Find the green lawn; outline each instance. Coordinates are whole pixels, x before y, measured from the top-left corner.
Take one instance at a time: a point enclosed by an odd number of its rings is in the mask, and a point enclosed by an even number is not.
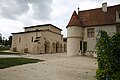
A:
[[[44,61],[42,60],[37,59],[23,58],[0,58],[0,69],[2,69],[14,66],[26,64],[31,63],[36,63],[40,61]]]
[[[12,52],[5,52],[3,51],[10,50],[10,47],[8,46],[0,46],[0,55],[20,55],[24,53]]]
[[[7,46],[5,47],[0,46],[0,51],[9,50],[11,48]]]
[[[6,52],[0,51],[0,55],[20,55],[24,53],[11,52]]]

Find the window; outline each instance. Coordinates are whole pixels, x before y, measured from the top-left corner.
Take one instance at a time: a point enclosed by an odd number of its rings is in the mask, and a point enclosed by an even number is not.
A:
[[[38,35],[38,31],[40,30],[36,29],[36,38]]]
[[[90,39],[90,37],[94,37],[95,33],[94,35],[94,28],[88,28],[87,31],[87,35]]]
[[[21,41],[21,37],[19,37],[19,44]]]
[[[61,35],[61,41],[63,38],[62,37],[64,36]]]
[[[33,42],[33,38],[32,36],[31,42]]]
[[[83,53],[86,53],[87,47],[87,42],[83,42]]]
[[[80,41],[80,50],[82,50],[82,41]]]
[[[116,21],[119,22],[120,22],[120,11],[116,11]]]

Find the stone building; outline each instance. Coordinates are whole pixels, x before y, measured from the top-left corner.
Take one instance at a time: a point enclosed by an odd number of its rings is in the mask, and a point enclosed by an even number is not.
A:
[[[59,53],[66,52],[66,43],[67,42],[63,41],[63,35],[61,33],[62,30],[59,28],[51,24],[46,24],[42,25],[39,25],[27,27],[24,27],[25,31],[24,32],[12,33],[13,37],[12,42],[11,50],[16,52],[29,53]]]
[[[80,55],[83,54],[83,55],[96,56],[94,55],[95,51],[95,45],[97,41],[97,32],[98,34],[99,30],[103,30],[107,32],[110,35],[112,35],[117,32],[120,31],[120,3],[119,5],[111,6],[107,7],[107,3],[103,3],[102,6],[102,8],[99,8],[87,10],[79,11],[79,7],[78,9],[78,13],[75,12],[77,11],[74,11],[68,24],[66,28],[67,28],[67,55],[70,56]]]

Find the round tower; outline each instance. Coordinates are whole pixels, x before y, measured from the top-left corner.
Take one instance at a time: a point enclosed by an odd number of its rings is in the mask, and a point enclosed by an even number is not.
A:
[[[80,41],[82,41],[83,35],[83,29],[81,25],[81,23],[79,17],[76,12],[77,11],[74,11],[70,20],[66,28],[67,28],[67,55],[70,56],[74,56],[79,55],[80,51]]]

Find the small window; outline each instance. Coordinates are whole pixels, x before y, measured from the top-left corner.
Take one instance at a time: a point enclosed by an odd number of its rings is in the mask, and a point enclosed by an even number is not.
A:
[[[19,44],[21,41],[21,37],[19,37]]]
[[[94,28],[88,28],[87,31],[87,35],[90,39],[90,37],[94,37],[95,33],[94,35]]]
[[[33,38],[32,36],[31,42],[33,42]]]

